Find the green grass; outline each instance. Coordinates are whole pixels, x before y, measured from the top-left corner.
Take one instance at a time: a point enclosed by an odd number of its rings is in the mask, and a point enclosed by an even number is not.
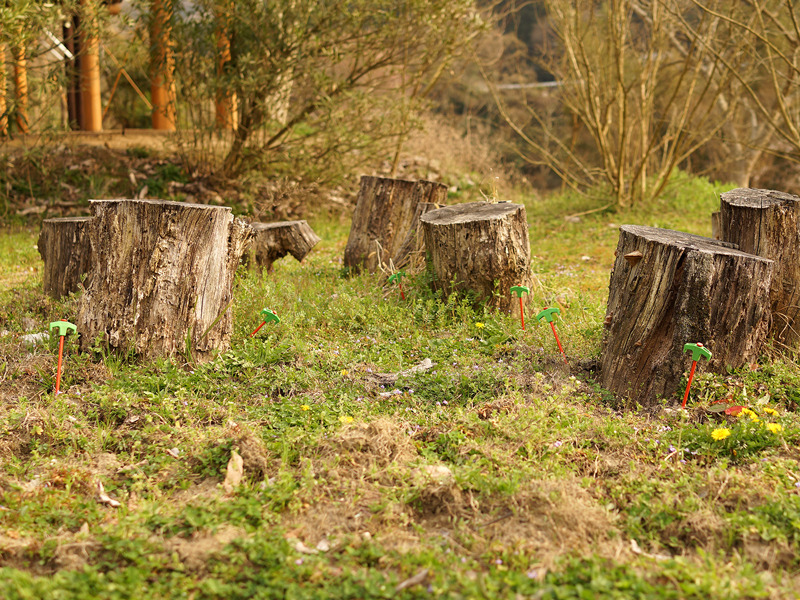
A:
[[[61,396],[52,397],[55,343],[27,347],[20,336],[45,329],[50,320],[75,318],[76,298],[55,302],[43,296],[33,230],[4,230],[0,240],[0,598],[422,598],[788,598],[800,593],[798,546],[800,539],[800,472],[798,468],[800,369],[789,359],[775,359],[726,376],[699,374],[689,412],[672,410],[675,398],[661,412],[623,410],[580,369],[567,370],[558,358],[549,328],[531,325],[523,335],[511,317],[431,293],[422,274],[407,279],[407,303],[377,275],[344,276],[341,265],[348,224],[329,217],[311,224],[324,239],[303,264],[283,258],[270,275],[242,272],[237,276],[232,347],[208,364],[190,366],[166,359],[148,363],[113,355],[97,362],[68,345]],[[662,204],[624,213],[595,212],[574,223],[563,217],[592,208],[569,196],[521,199],[527,205],[535,273],[534,306],[558,302],[563,310],[558,326],[573,367],[599,355],[608,279],[618,232],[609,224],[640,223],[709,234],[708,216],[720,187],[681,175]],[[231,493],[221,486],[234,451],[243,457],[245,480]],[[759,420],[710,412],[713,401],[722,400],[751,407]],[[264,306],[276,309],[282,321],[249,338]],[[402,372],[429,357],[435,365],[431,370],[403,375],[390,385],[377,374]],[[425,570],[422,583],[394,592],[397,585]],[[99,502],[98,483],[120,507]],[[723,427],[732,433],[719,441],[712,434]]]

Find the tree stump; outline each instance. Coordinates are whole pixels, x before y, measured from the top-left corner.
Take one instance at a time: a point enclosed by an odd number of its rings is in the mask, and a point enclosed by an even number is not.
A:
[[[321,239],[308,224],[305,220],[268,223],[251,223],[255,236],[252,244],[246,255],[248,264],[268,271],[272,271],[272,266],[275,261],[289,254],[300,262]]]
[[[43,291],[54,298],[61,298],[82,288],[81,277],[89,271],[91,260],[91,251],[88,235],[88,225],[90,217],[49,218],[42,222],[42,227],[37,247],[44,263],[43,278]]]
[[[447,187],[442,184],[422,180],[411,181],[365,176],[361,180],[361,184],[353,216],[351,229],[344,255],[344,265],[355,270],[365,269],[372,272],[391,264],[398,268],[407,262],[410,253],[420,249],[415,246],[419,215],[430,207],[419,206],[425,203],[440,205],[446,201]]]
[[[756,359],[766,337],[769,319],[769,284],[773,267],[773,261],[733,249],[732,244],[680,232],[643,226],[622,226],[616,253],[616,260],[610,279],[604,346],[600,363],[602,385],[609,390],[645,406],[675,394],[691,358],[683,353],[683,344],[701,342],[714,354],[706,369],[723,373],[726,367],[739,367]]]
[[[770,334],[780,345],[796,349],[800,343],[800,265],[800,197],[786,193],[768,190],[741,188],[721,194],[721,239],[738,245],[742,251],[775,260],[773,277],[770,292],[772,319]]]
[[[491,203],[483,201],[451,206],[428,212],[421,217],[426,251],[434,278],[433,284],[436,289],[442,289],[448,295],[457,291],[472,291],[477,301],[483,301],[504,311],[519,311],[519,300],[510,293],[510,287],[517,285],[530,287],[532,282],[530,267],[530,248],[525,206],[505,202]]]
[[[232,289],[234,273],[253,235],[251,227],[239,219],[234,220],[230,208],[153,200],[96,200],[91,203],[93,218],[89,225],[89,237],[94,258],[88,288],[79,301],[77,324],[83,351],[91,348],[98,339],[112,350],[135,353],[144,358],[184,354],[188,360],[206,361],[213,357],[215,352],[228,349],[232,333]]]

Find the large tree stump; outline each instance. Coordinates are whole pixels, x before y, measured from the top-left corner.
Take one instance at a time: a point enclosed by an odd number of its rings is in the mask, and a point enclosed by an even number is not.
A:
[[[448,295],[456,291],[472,291],[477,301],[483,301],[504,311],[519,311],[519,300],[510,293],[510,287],[517,285],[530,287],[532,279],[530,269],[530,248],[525,206],[505,202],[499,203],[476,202],[451,206],[428,212],[421,217],[427,254],[434,277],[433,287],[443,290]]]
[[[743,188],[721,194],[721,239],[738,245],[742,251],[775,260],[774,272],[770,290],[772,317],[770,334],[779,344],[796,349],[800,343],[800,197],[777,191]]]
[[[43,291],[54,298],[60,298],[81,289],[81,277],[88,273],[91,261],[91,250],[88,235],[88,224],[90,217],[49,218],[43,221],[37,248],[44,262],[43,279]]]
[[[712,360],[701,368],[723,373],[726,367],[739,367],[756,359],[766,337],[769,319],[769,284],[773,267],[773,261],[736,250],[730,244],[699,236],[669,230],[638,226],[622,226],[610,281],[604,344],[600,365],[602,386],[646,406],[678,392],[680,380],[690,363],[690,355],[682,353],[684,344],[702,342],[713,354]]]
[[[268,223],[251,223],[255,236],[247,255],[249,265],[270,271],[274,262],[290,253],[296,260],[301,261],[321,239],[308,224],[305,220]]]
[[[184,353],[191,360],[207,361],[218,351],[228,349],[232,332],[232,289],[234,272],[253,235],[251,227],[239,219],[234,220],[230,208],[153,200],[96,200],[91,203],[93,218],[89,226],[89,236],[94,257],[89,286],[79,302],[77,324],[83,350],[89,349],[98,339],[114,350],[125,352],[132,351],[143,358]]]
[[[416,234],[420,214],[431,207],[420,207],[421,202],[440,205],[446,201],[447,189],[445,185],[428,181],[411,181],[365,176],[361,180],[361,184],[353,216],[351,229],[344,255],[344,265],[352,269],[365,269],[372,272],[386,265],[403,266],[412,251],[419,250],[408,238],[417,239]]]

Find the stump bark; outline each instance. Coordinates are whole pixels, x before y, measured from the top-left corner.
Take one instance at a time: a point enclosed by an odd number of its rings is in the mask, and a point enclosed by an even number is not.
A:
[[[676,231],[640,226],[622,226],[620,232],[615,264],[610,279],[604,346],[600,363],[602,385],[614,393],[646,406],[677,393],[683,374],[689,369],[691,355],[682,353],[684,344],[701,342],[714,354],[711,362],[698,368],[723,373],[726,367],[739,367],[756,359],[766,337],[770,313],[769,302],[769,287],[773,266],[773,261],[734,249],[732,244]]]
[[[520,285],[530,287],[532,280],[530,269],[530,247],[525,208],[521,204],[476,202],[446,207],[426,213],[421,218],[429,267],[434,275],[433,286],[448,295],[457,291],[474,293],[476,301],[483,301],[504,311],[519,311],[519,300],[509,292],[511,286]],[[530,295],[526,295],[522,302],[527,302]]]
[[[305,220],[268,223],[251,223],[255,236],[247,255],[249,265],[270,271],[274,262],[290,254],[297,260],[301,262],[314,246],[321,240]]]
[[[89,225],[89,237],[94,258],[88,288],[79,301],[77,324],[82,350],[90,349],[98,338],[112,350],[135,353],[144,358],[184,354],[190,360],[205,361],[229,347],[232,330],[232,289],[234,273],[253,235],[251,227],[239,219],[234,220],[230,208],[153,200],[95,200],[91,204],[93,218]]]
[[[770,335],[781,345],[796,349],[800,344],[800,197],[786,193],[768,190],[741,188],[721,194],[721,239],[737,244],[742,251],[774,260],[775,264],[770,293],[772,320]]]
[[[43,279],[43,291],[54,298],[61,298],[82,288],[81,277],[89,272],[91,261],[91,251],[88,234],[88,225],[90,217],[49,218],[43,221],[37,248],[44,262]]]
[[[363,176],[361,183],[344,257],[344,265],[355,270],[365,269],[372,272],[391,264],[396,268],[406,264],[412,252],[419,251],[417,232],[420,215],[430,208],[419,204],[443,205],[447,196],[447,189],[445,185],[428,181],[409,181],[368,176]]]

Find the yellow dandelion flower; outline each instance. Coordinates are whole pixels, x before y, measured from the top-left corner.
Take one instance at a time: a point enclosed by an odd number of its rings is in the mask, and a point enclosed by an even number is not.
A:
[[[754,411],[748,408],[743,408],[740,414],[741,415],[745,415],[749,417],[751,421],[756,422],[760,422],[760,420],[757,415]]]
[[[310,410],[310,406],[306,404],[304,404],[300,407],[302,411],[308,411]]]
[[[341,415],[339,418],[340,422],[344,424],[350,423],[354,421],[354,417],[346,415]]]
[[[775,415],[779,415],[778,411],[775,410],[775,409],[768,407],[763,408],[763,410],[766,414]]]
[[[719,428],[712,431],[711,435],[714,440],[717,441],[723,440],[731,435],[730,429],[724,428]]]
[[[346,370],[342,370],[341,373],[342,376],[346,376],[348,375],[348,371]]]
[[[768,423],[767,422],[766,427],[771,433],[775,434],[780,433],[783,429],[783,428],[780,424],[774,423]]]
[[[475,325],[475,327],[480,329],[485,327],[485,324],[481,322],[476,322]]]

